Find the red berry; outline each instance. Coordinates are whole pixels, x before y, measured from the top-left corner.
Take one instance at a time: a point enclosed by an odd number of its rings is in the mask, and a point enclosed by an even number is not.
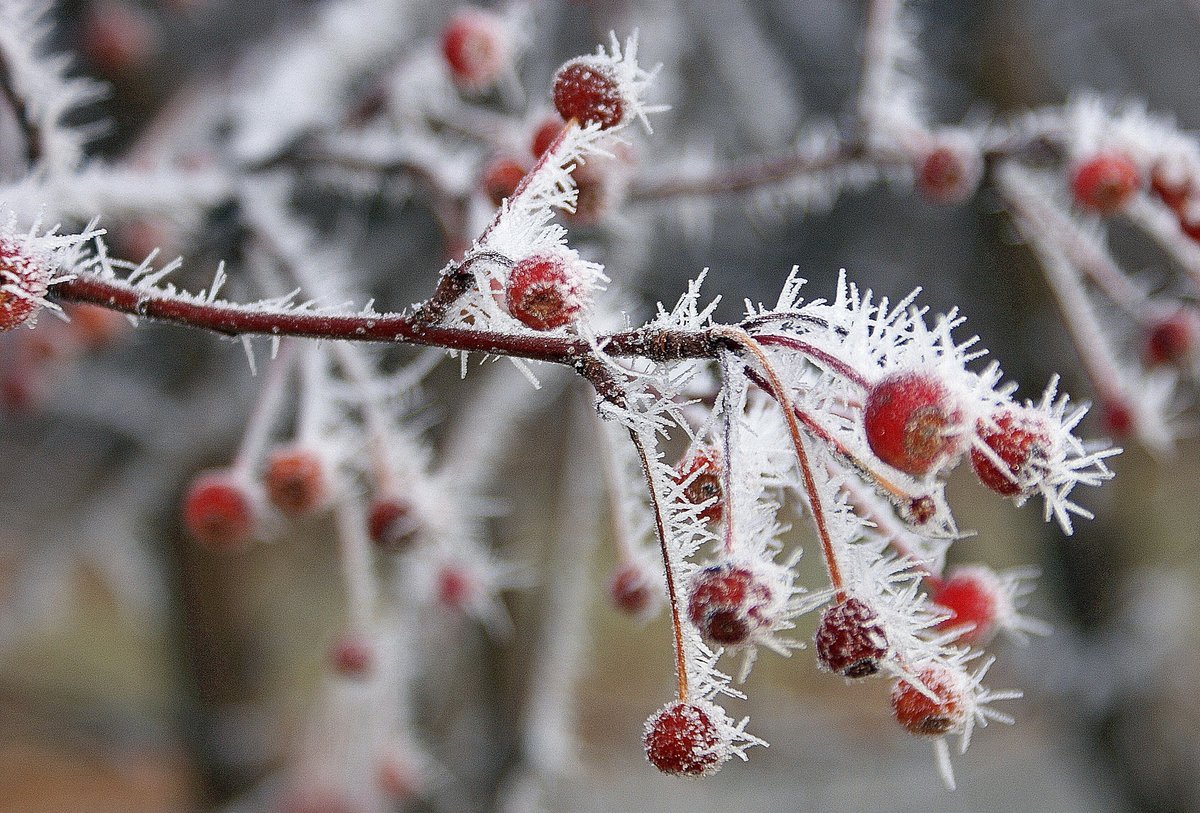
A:
[[[504,69],[509,55],[508,39],[503,22],[495,14],[476,8],[464,8],[455,13],[442,31],[442,51],[454,81],[461,87],[468,90],[479,90],[493,85]]]
[[[1101,401],[1101,422],[1106,432],[1116,437],[1128,437],[1134,429],[1134,413],[1128,404],[1114,398],[1106,398]]]
[[[40,306],[39,301],[46,293],[51,271],[43,262],[12,240],[0,239],[0,332],[10,330],[29,320]]]
[[[200,474],[189,486],[184,502],[184,521],[188,530],[197,541],[214,550],[229,551],[243,547],[250,540],[255,518],[254,498],[239,476],[228,470],[215,470]]]
[[[943,144],[934,148],[918,158],[915,170],[917,187],[923,198],[930,203],[946,205],[959,203],[969,198],[978,185],[982,172],[982,163],[977,152],[958,145]]]
[[[391,553],[402,551],[411,545],[416,538],[419,526],[413,507],[406,499],[392,495],[380,495],[373,500],[368,510],[368,529],[370,538],[379,548]]]
[[[1192,182],[1182,170],[1174,169],[1161,162],[1156,164],[1151,173],[1151,189],[1163,202],[1167,206],[1178,213],[1187,201],[1191,192]]]
[[[1100,153],[1085,160],[1075,167],[1072,178],[1072,191],[1077,202],[1081,207],[1100,214],[1113,214],[1125,208],[1131,201],[1141,185],[1140,173],[1135,163],[1125,154],[1117,152]]]
[[[548,149],[563,129],[564,123],[560,117],[554,116],[544,120],[535,131],[531,140],[531,152],[534,158],[540,158]]]
[[[892,688],[891,701],[894,716],[898,723],[911,733],[919,736],[939,736],[959,729],[967,720],[969,699],[966,678],[962,673],[940,663],[930,662],[921,667],[914,677],[935,697],[930,697],[906,680],[898,680]]]
[[[694,703],[673,701],[651,716],[646,722],[643,743],[648,761],[661,772],[669,775],[698,777],[714,774],[730,756],[717,721],[721,714],[719,709],[707,702]]]
[[[938,630],[962,629],[955,642],[970,645],[984,644],[994,635],[999,617],[1011,603],[1000,580],[991,569],[980,566],[974,566],[955,569],[946,580],[931,583],[930,599],[936,604],[949,611],[951,616],[938,624]]]
[[[748,643],[758,629],[771,626],[774,620],[774,589],[748,568],[726,562],[703,569],[693,577],[689,588],[687,610],[688,618],[708,642],[723,646],[735,646]]]
[[[880,661],[886,657],[888,650],[888,639],[877,615],[866,603],[852,597],[825,609],[815,635],[815,642],[818,661],[822,668],[852,679],[866,677],[878,673]]]
[[[437,597],[439,602],[452,609],[461,610],[467,609],[472,604],[478,588],[477,580],[470,571],[460,567],[447,565],[442,568],[437,575]]]
[[[369,640],[361,635],[351,633],[341,636],[331,647],[329,653],[331,665],[336,673],[347,678],[362,678],[370,672],[374,664],[374,650]]]
[[[646,568],[639,563],[627,562],[618,566],[609,584],[609,595],[614,605],[624,613],[637,617],[646,617],[655,606],[657,594],[656,586]]]
[[[709,503],[700,513],[700,517],[710,522],[719,522],[723,515],[722,466],[719,453],[715,448],[699,448],[689,457],[679,463],[676,469],[676,482],[682,483],[692,478],[683,491],[684,499],[689,503],[697,506]]]
[[[597,124],[602,129],[608,129],[622,122],[626,115],[626,102],[614,69],[611,64],[593,59],[583,58],[570,61],[559,69],[553,80],[553,95],[555,107],[564,120],[576,119],[582,126]]]
[[[507,198],[511,198],[520,182],[526,173],[525,168],[512,158],[504,157],[498,157],[490,162],[484,169],[480,181],[481,186],[495,206],[499,206]]]
[[[992,459],[979,448],[973,447],[970,454],[972,467],[980,481],[990,489],[1006,497],[1011,497],[1028,492],[1046,473],[1047,457],[1051,442],[1043,419],[1033,414],[1004,410],[994,416],[992,426],[980,420],[977,427],[978,438],[1005,464],[1005,470],[998,467]]]
[[[265,476],[266,491],[272,504],[286,515],[295,517],[309,513],[320,507],[327,493],[324,465],[320,455],[308,448],[300,446],[278,448],[270,455]]]
[[[953,456],[959,447],[961,415],[943,385],[931,375],[918,372],[902,371],[888,375],[871,387],[866,400],[863,417],[867,441],[873,452],[887,465],[916,476],[924,476],[944,461]]]
[[[1195,315],[1187,311],[1179,311],[1169,316],[1156,320],[1148,328],[1146,337],[1143,357],[1146,364],[1152,366],[1167,364],[1179,364],[1185,361],[1194,347],[1196,342],[1197,322]]]
[[[506,286],[505,293],[508,310],[512,316],[527,326],[537,330],[550,330],[567,324],[575,318],[582,308],[583,303],[579,294],[579,287],[571,272],[571,268],[566,257],[552,253],[540,253],[524,258],[511,269]]]

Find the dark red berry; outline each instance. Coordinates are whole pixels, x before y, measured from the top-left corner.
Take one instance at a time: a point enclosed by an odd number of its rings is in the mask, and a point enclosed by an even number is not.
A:
[[[1010,602],[999,578],[987,567],[976,566],[958,568],[945,580],[931,584],[930,600],[951,613],[949,617],[937,625],[939,630],[961,629],[956,642],[968,645],[985,644],[994,634],[1001,615]]]
[[[342,636],[331,646],[329,654],[331,664],[335,672],[342,676],[350,678],[362,678],[370,672],[374,664],[374,650],[369,640],[361,635],[350,633]]]
[[[409,548],[416,539],[420,526],[411,503],[400,497],[392,495],[380,495],[373,500],[368,510],[368,532],[373,543],[386,552],[393,553]]]
[[[0,332],[10,330],[28,321],[39,307],[38,300],[45,295],[51,274],[50,270],[43,262],[12,240],[0,239]]]
[[[510,314],[525,325],[536,330],[549,330],[566,325],[578,315],[583,305],[577,280],[573,278],[569,262],[563,255],[543,253],[529,256],[517,263],[510,271],[505,290],[506,303]]]
[[[994,416],[992,425],[980,420],[977,427],[978,438],[1005,464],[1003,470],[981,449],[973,447],[970,454],[972,467],[980,481],[990,489],[1004,496],[1012,497],[1026,492],[1045,475],[1051,441],[1043,419],[1035,415],[1005,410]]]
[[[512,158],[504,157],[493,159],[484,169],[479,183],[494,205],[498,206],[507,198],[511,198],[517,187],[526,173],[525,168]]]
[[[823,669],[854,679],[866,677],[877,673],[881,661],[886,657],[888,650],[887,636],[877,614],[867,604],[856,598],[850,597],[839,603],[829,607],[824,611],[815,635],[815,642],[818,661]]]
[[[1148,326],[1143,354],[1145,363],[1150,366],[1169,364],[1180,364],[1186,361],[1195,346],[1197,329],[1197,320],[1194,314],[1187,311],[1179,311],[1169,316],[1158,319]]]
[[[622,122],[626,114],[626,102],[613,67],[608,63],[590,59],[577,59],[567,63],[558,70],[553,81],[553,95],[555,107],[565,121],[575,119],[583,126],[598,124],[601,129],[608,129]]]
[[[704,568],[692,578],[688,593],[687,613],[689,619],[708,642],[723,646],[736,646],[748,643],[757,630],[770,627],[774,620],[774,589],[747,567],[737,566],[729,562]]]
[[[898,723],[911,733],[918,736],[938,736],[958,730],[966,722],[968,711],[968,688],[965,677],[962,673],[940,663],[931,662],[918,669],[914,677],[935,697],[928,696],[906,680],[898,680],[892,688],[891,701],[894,716]]]
[[[618,566],[613,575],[609,585],[609,595],[615,607],[627,614],[637,617],[643,617],[654,607],[657,591],[662,586],[655,584],[644,566],[634,562],[627,562]]]
[[[190,485],[184,500],[184,521],[188,530],[197,541],[214,550],[229,551],[243,547],[250,539],[255,518],[254,501],[246,485],[232,471],[217,470],[200,474]]]
[[[863,417],[867,441],[873,452],[887,465],[916,476],[924,476],[945,460],[953,456],[959,447],[961,416],[944,386],[932,375],[919,372],[903,371],[890,374],[871,387],[866,400]]]
[[[326,480],[323,461],[317,452],[302,446],[277,448],[270,454],[264,479],[267,494],[272,504],[286,515],[295,517],[309,513],[320,507],[327,493]]]
[[[540,158],[548,149],[563,129],[564,123],[560,117],[552,116],[543,121],[535,131],[531,140],[531,152],[534,158]]]
[[[971,196],[978,184],[982,167],[978,154],[958,146],[940,145],[919,157],[916,168],[916,186],[923,198],[930,203],[945,205],[960,203]]]
[[[683,495],[687,502],[696,506],[708,504],[700,513],[700,517],[709,522],[719,522],[723,515],[722,465],[719,453],[715,448],[705,447],[696,450],[688,457],[679,463],[676,468],[676,482],[681,483],[693,478],[684,488]]]
[[[478,90],[492,85],[503,71],[508,55],[508,44],[505,29],[501,20],[489,12],[474,7],[458,10],[442,31],[442,51],[453,78],[459,86],[469,90]]]
[[[1101,422],[1106,432],[1118,438],[1130,436],[1134,428],[1134,412],[1128,404],[1116,398],[1109,397],[1101,400]]]
[[[692,703],[673,701],[646,720],[643,744],[648,761],[661,772],[669,775],[698,777],[714,774],[730,756],[715,718],[721,711],[707,703]]]
[[[1075,199],[1082,208],[1101,214],[1113,214],[1122,210],[1130,203],[1141,185],[1140,173],[1135,163],[1127,155],[1117,152],[1108,152],[1093,156],[1080,163],[1074,168],[1071,185]]]

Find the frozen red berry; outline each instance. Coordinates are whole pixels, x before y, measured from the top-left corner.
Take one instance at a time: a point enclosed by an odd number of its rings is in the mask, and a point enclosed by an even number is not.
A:
[[[922,197],[931,204],[949,205],[959,203],[968,199],[978,186],[983,167],[978,151],[970,148],[968,144],[941,144],[921,155],[917,160],[915,168],[916,186]]]
[[[494,84],[506,67],[510,54],[509,36],[503,21],[496,15],[479,8],[464,8],[455,13],[442,31],[442,52],[455,83],[465,89],[473,91],[488,88]]]
[[[675,701],[666,705],[647,720],[642,741],[648,761],[661,772],[671,775],[695,777],[713,775],[729,757],[731,752],[720,728],[719,721],[722,715],[719,709],[707,702],[689,702]]]
[[[719,453],[715,448],[705,447],[696,450],[676,466],[676,482],[683,483],[691,479],[683,490],[683,497],[689,503],[696,506],[706,505],[700,513],[700,517],[710,522],[719,522],[723,515],[722,465]]]
[[[1113,214],[1122,210],[1130,203],[1141,185],[1141,177],[1137,166],[1129,156],[1119,152],[1105,152],[1088,158],[1077,164],[1072,174],[1071,187],[1076,201],[1082,208],[1101,214]]]
[[[385,551],[392,553],[399,552],[411,546],[416,539],[420,526],[411,503],[400,496],[386,494],[375,497],[368,509],[368,532],[373,543]]]
[[[981,566],[969,566],[954,569],[945,580],[931,582],[930,600],[949,612],[949,617],[938,624],[938,630],[960,630],[956,642],[973,646],[987,643],[992,637],[1003,614],[1010,608],[1011,602],[999,577],[989,568]]]
[[[609,583],[609,595],[614,606],[626,614],[637,617],[645,617],[654,609],[661,585],[655,583],[646,567],[636,562],[625,562],[617,567]]]
[[[498,206],[507,198],[511,198],[517,187],[526,173],[525,167],[510,157],[499,157],[494,159],[484,168],[480,181],[482,188],[494,205]]]
[[[970,455],[972,467],[979,480],[990,489],[1004,496],[1011,497],[1026,493],[1046,474],[1048,453],[1052,443],[1044,419],[1032,413],[1004,410],[994,416],[992,422],[978,421],[977,434],[982,443],[1004,464],[1002,469],[983,449],[972,447]]]
[[[818,661],[823,669],[854,679],[866,677],[877,673],[881,662],[888,653],[888,642],[886,634],[878,616],[867,604],[856,598],[851,597],[827,608],[823,613],[815,635],[815,644]]]
[[[939,736],[959,730],[967,720],[970,699],[967,678],[962,672],[937,662],[929,662],[917,669],[913,677],[933,696],[927,694],[905,679],[898,680],[892,688],[891,703],[894,717],[898,723],[911,733],[919,736]]]
[[[243,547],[250,539],[255,521],[255,500],[246,483],[231,470],[213,470],[199,475],[190,485],[184,499],[184,521],[188,530],[197,541],[214,550],[229,551]]]
[[[550,147],[563,129],[565,122],[558,116],[552,116],[545,119],[537,128],[532,136],[530,148],[534,158],[540,158]]]
[[[323,504],[327,493],[325,467],[322,458],[315,450],[302,446],[290,446],[276,449],[270,454],[264,479],[267,494],[272,504],[286,515],[295,517],[313,512]]]
[[[555,253],[538,253],[522,259],[510,271],[505,290],[506,303],[510,314],[525,325],[536,330],[551,330],[568,324],[579,314],[583,305],[579,283],[572,271],[571,262],[566,256]]]
[[[902,371],[888,375],[869,389],[865,405],[863,418],[866,438],[871,449],[884,463],[915,476],[923,476],[957,453],[961,438],[961,414],[943,384],[931,374],[912,371]]]
[[[10,239],[0,238],[0,332],[7,331],[31,320],[38,309],[46,292],[51,275],[51,270],[44,261],[16,242]]]
[[[1197,320],[1195,315],[1187,311],[1179,311],[1173,314],[1155,320],[1147,327],[1143,356],[1145,363],[1151,366],[1183,363],[1192,352],[1196,344]]]
[[[590,58],[582,58],[567,62],[557,72],[553,81],[553,95],[555,107],[564,120],[576,119],[583,126],[595,124],[602,129],[613,128],[625,119],[628,105],[614,67],[608,62]]]
[[[335,672],[344,677],[357,679],[366,676],[373,668],[375,657],[374,649],[369,639],[360,634],[348,633],[338,638],[330,648],[329,654],[330,662]]]
[[[745,567],[726,562],[705,568],[694,575],[689,586],[687,601],[687,616],[707,641],[720,646],[736,646],[749,643],[757,630],[772,627],[776,610],[775,590],[762,577]]]

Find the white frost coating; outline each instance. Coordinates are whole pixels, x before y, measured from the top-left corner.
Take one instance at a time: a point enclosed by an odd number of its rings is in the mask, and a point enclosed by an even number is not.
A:
[[[265,158],[307,129],[335,122],[342,109],[343,95],[349,82],[393,52],[402,41],[408,25],[406,4],[401,0],[341,0],[321,7],[309,28],[293,33],[288,40],[267,45],[245,71],[250,78],[246,89],[230,101],[238,123],[232,144],[237,155],[249,161]]]

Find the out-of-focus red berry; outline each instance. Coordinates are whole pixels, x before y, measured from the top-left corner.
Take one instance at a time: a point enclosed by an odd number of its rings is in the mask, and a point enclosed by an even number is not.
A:
[[[1119,152],[1106,152],[1087,158],[1076,165],[1072,174],[1071,187],[1076,201],[1083,208],[1100,214],[1109,215],[1123,210],[1133,199],[1141,185],[1141,176],[1137,166],[1127,155]]]
[[[184,519],[186,527],[196,540],[212,550],[224,552],[239,549],[249,542],[255,522],[254,500],[246,483],[231,470],[213,470],[201,474],[191,482],[184,499]]]

